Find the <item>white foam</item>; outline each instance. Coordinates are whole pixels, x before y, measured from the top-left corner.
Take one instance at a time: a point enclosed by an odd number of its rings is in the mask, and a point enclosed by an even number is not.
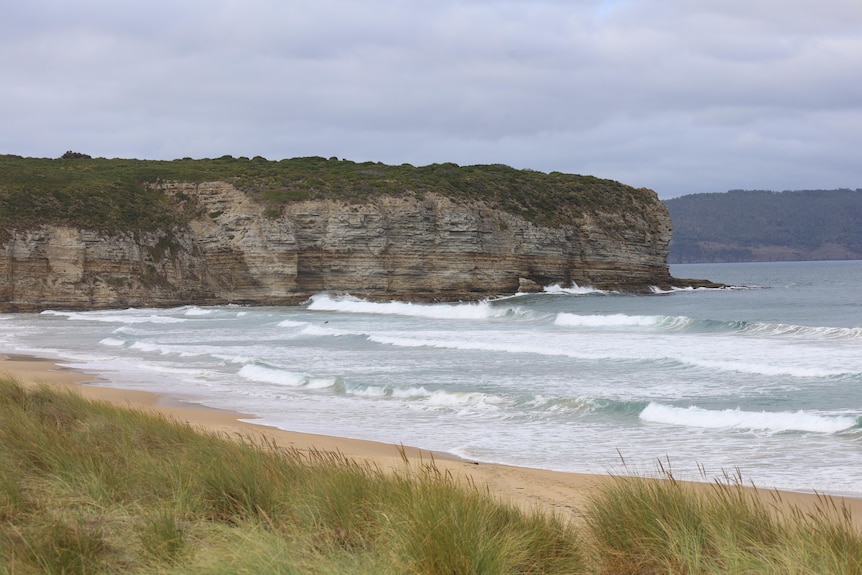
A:
[[[381,398],[387,398],[405,401],[411,409],[426,410],[454,410],[459,413],[472,413],[490,410],[499,410],[500,405],[507,402],[501,397],[480,392],[463,392],[443,390],[429,391],[425,386],[401,387],[389,387],[373,386],[351,388],[347,390],[348,394],[372,399]]]
[[[324,293],[312,297],[307,309],[314,311],[336,311],[346,313],[354,313],[396,315],[437,319],[485,319],[495,317],[503,317],[515,311],[511,308],[493,306],[487,301],[457,304],[419,304],[393,301],[386,303],[372,302],[349,296],[333,298]]]
[[[659,316],[612,314],[602,314],[582,315],[565,312],[559,312],[553,324],[561,326],[586,327],[626,327],[630,326],[647,327],[660,327],[666,329],[678,329],[700,325],[703,329],[729,331],[748,335],[786,337],[798,337],[812,339],[846,339],[853,340],[862,339],[862,327],[803,326],[790,324],[755,322],[719,322],[704,320],[697,320],[684,316]]]
[[[666,329],[678,329],[686,327],[693,323],[693,319],[683,316],[656,316],[616,314],[603,314],[581,315],[564,312],[559,312],[553,324],[560,326],[583,327],[660,327]]]
[[[802,411],[792,412],[751,412],[738,409],[708,410],[696,407],[680,408],[652,402],[640,413],[640,419],[649,422],[700,428],[719,429],[762,430],[772,432],[797,431],[828,434],[835,433],[854,427],[857,423],[857,419],[846,415],[836,416],[827,416],[808,413]]]
[[[599,290],[590,286],[579,286],[573,282],[571,287],[565,288],[558,284],[549,285],[543,288],[544,292],[550,294],[588,295],[591,294],[605,294],[610,292]]]
[[[307,389],[325,389],[330,388],[335,386],[338,382],[337,378],[312,377],[308,379],[306,385]]]
[[[357,334],[354,332],[349,332],[312,324],[307,324],[298,332],[302,335],[313,336],[332,336],[353,335]]]
[[[654,294],[667,294],[681,292],[708,291],[717,291],[743,289],[749,289],[751,288],[740,286],[707,287],[702,287],[684,286],[682,287],[672,286],[668,289],[662,289],[657,286],[650,286],[650,291]]]
[[[561,326],[607,327],[628,326],[652,326],[657,324],[662,320],[661,316],[631,316],[622,314],[600,315],[580,315],[562,312],[557,314],[554,324]]]
[[[309,379],[305,375],[281,369],[252,364],[244,365],[239,371],[238,375],[246,380],[295,387],[300,387],[307,383]]]
[[[731,359],[725,360],[713,360],[687,357],[677,359],[682,363],[715,370],[728,371],[767,376],[786,376],[804,378],[815,378],[830,377],[846,375],[848,371],[793,365],[786,363],[779,365],[772,365],[764,363],[753,363]]]
[[[290,328],[291,327],[303,327],[309,324],[306,322],[297,321],[286,319],[277,324],[279,328],[280,327]]]
[[[195,346],[180,346],[139,341],[138,341],[131,344],[128,348],[134,350],[142,351],[146,353],[158,353],[163,356],[168,355],[176,355],[184,358],[211,355],[211,351],[218,348]]]
[[[44,315],[64,317],[70,320],[133,324],[134,323],[147,323],[166,324],[179,323],[188,321],[187,319],[168,316],[151,314],[147,315],[137,315],[133,313],[129,313],[119,314],[115,312],[111,313],[99,312],[67,312],[47,310],[40,313],[40,315]],[[134,312],[138,310],[131,309],[126,312]]]
[[[120,347],[125,345],[125,341],[114,338],[108,337],[100,340],[99,344],[111,347]]]
[[[204,316],[209,315],[213,313],[213,309],[205,309],[198,307],[190,307],[185,310],[184,314],[187,316]]]
[[[804,326],[788,324],[773,324],[767,323],[755,322],[748,325],[740,331],[742,332],[761,335],[780,336],[792,336],[812,338],[837,339],[849,339],[851,340],[862,339],[862,328],[858,327],[849,328],[843,327],[815,326]]]
[[[233,364],[245,364],[253,362],[254,358],[249,356],[243,355],[229,355],[218,353],[212,353],[211,356],[217,359]]]
[[[162,355],[167,355],[176,351],[169,346],[139,341],[134,343],[129,348],[149,353],[159,353]]]
[[[430,397],[432,393],[422,386],[417,387],[401,388],[393,388],[391,392],[392,397],[405,399],[426,398]]]
[[[512,341],[508,342],[496,342],[478,337],[474,339],[457,339],[451,338],[442,339],[381,335],[370,335],[367,339],[372,342],[399,347],[416,348],[423,347],[449,349],[499,352],[506,353],[524,353],[548,356],[561,356],[582,359],[600,360],[609,358],[608,354],[597,354],[584,352],[568,347],[554,347],[547,342],[534,343],[530,344]]]
[[[367,386],[369,387],[349,388],[345,391],[350,395],[368,398],[378,398],[387,396],[387,390],[385,387],[377,386]]]
[[[165,364],[146,362],[141,363],[137,363],[136,367],[141,370],[160,373],[176,374],[191,377],[205,377],[209,374],[209,370],[192,369],[185,367],[175,367]],[[171,385],[175,384],[177,382],[172,382]]]
[[[433,407],[454,408],[463,408],[468,407],[474,409],[498,409],[498,405],[504,402],[502,398],[479,392],[452,392],[441,390],[431,393],[427,400],[428,405]]]
[[[683,288],[676,288],[672,287],[669,289],[662,289],[654,285],[649,288],[652,294],[667,294],[672,293],[676,291],[681,291],[686,290],[693,291],[693,287]]]
[[[771,347],[768,353],[754,353],[741,339],[729,346],[722,346],[727,340],[715,339],[711,348],[701,349],[695,339],[689,349],[671,349],[664,345],[665,338],[651,340],[631,339],[631,345],[608,345],[604,340],[580,337],[525,340],[521,338],[496,339],[489,333],[460,332],[457,336],[436,336],[432,333],[418,332],[414,334],[400,333],[367,335],[367,339],[371,342],[405,348],[430,348],[524,354],[552,357],[567,357],[584,360],[603,361],[645,361],[654,364],[670,361],[681,365],[725,372],[734,372],[764,376],[803,378],[846,377],[860,373],[860,365],[830,363],[822,356],[803,355],[803,350],[789,350],[797,355],[789,355]]]

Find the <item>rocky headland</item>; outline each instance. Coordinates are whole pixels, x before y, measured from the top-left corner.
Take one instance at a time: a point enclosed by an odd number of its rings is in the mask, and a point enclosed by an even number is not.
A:
[[[696,280],[676,280],[669,275],[667,259],[672,230],[667,210],[654,192],[596,178],[515,170],[504,166],[459,167],[449,163],[421,168],[309,158],[279,162],[230,158],[160,162],[74,158],[52,160],[0,157],[0,311],[19,311],[217,304],[291,305],[325,291],[378,300],[441,301],[472,300],[540,289],[551,284],[590,285],[600,289],[645,292],[656,286],[710,285]]]

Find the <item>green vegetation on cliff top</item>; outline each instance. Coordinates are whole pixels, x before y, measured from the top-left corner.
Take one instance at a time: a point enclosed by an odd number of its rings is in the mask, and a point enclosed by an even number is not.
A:
[[[288,202],[315,199],[334,199],[350,202],[360,202],[377,195],[421,194],[433,191],[456,200],[483,200],[536,223],[552,225],[576,222],[584,212],[635,209],[651,196],[618,182],[587,176],[519,170],[503,165],[461,166],[449,163],[417,167],[406,164],[399,166],[312,157],[270,161],[261,157],[251,158],[183,159],[168,161],[90,158],[80,154],[66,154],[71,157],[52,159],[0,155],[0,229],[30,229],[42,224],[66,224],[105,231],[139,231],[165,229],[184,224],[187,216],[179,201],[148,185],[161,181],[200,182],[225,181],[250,194],[262,203],[274,209]]]

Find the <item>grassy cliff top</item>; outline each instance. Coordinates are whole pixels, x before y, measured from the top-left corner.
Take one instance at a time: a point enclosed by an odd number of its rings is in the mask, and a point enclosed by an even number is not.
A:
[[[417,167],[407,164],[398,166],[315,157],[270,161],[261,157],[251,158],[183,159],[168,161],[91,158],[81,154],[67,153],[63,158],[53,159],[0,155],[0,229],[27,229],[46,223],[61,223],[106,231],[163,229],[183,224],[185,216],[174,200],[148,184],[160,181],[200,182],[225,181],[250,194],[262,203],[274,207],[293,201],[316,199],[336,199],[349,202],[362,202],[374,196],[435,192],[456,200],[483,200],[539,224],[553,225],[576,222],[584,213],[635,209],[652,195],[617,182],[588,176],[519,170],[503,165],[460,166],[450,163]]]

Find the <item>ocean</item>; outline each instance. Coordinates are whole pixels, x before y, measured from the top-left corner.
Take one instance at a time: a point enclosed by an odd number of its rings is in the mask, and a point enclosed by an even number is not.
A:
[[[598,291],[586,286],[550,286],[542,293],[477,302],[444,304],[378,303],[321,294],[295,307],[196,307],[79,312],[61,310],[0,316],[0,352],[37,355],[98,375],[100,385],[157,392],[179,400],[250,414],[255,422],[287,429],[416,446],[479,461],[578,472],[653,475],[659,461],[681,479],[711,480],[729,473],[761,487],[862,496],[862,261],[671,265],[673,276],[708,279],[734,286],[728,289],[681,289],[637,295]]]

